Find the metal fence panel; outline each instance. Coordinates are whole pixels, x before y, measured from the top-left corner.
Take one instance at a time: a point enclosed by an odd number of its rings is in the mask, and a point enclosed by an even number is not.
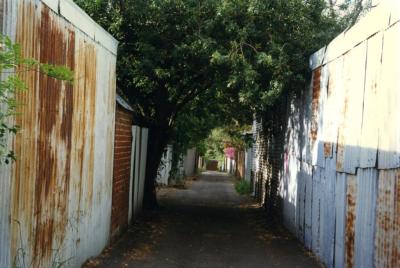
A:
[[[313,74],[310,86],[297,101],[291,101],[285,140],[285,161],[280,179],[284,221],[306,246],[314,252],[327,267],[399,267],[400,237],[399,173],[400,157],[400,114],[398,110],[400,95],[400,69],[398,65],[400,38],[400,3],[388,0],[380,3],[363,19],[352,28],[341,34],[326,47],[315,53],[310,59]],[[299,164],[293,165],[295,157],[299,160]],[[296,200],[291,199],[294,194]],[[300,171],[296,172],[299,165]]]
[[[89,257],[97,254],[108,244],[111,209],[111,198],[114,133],[115,98],[115,73],[116,53],[95,40],[91,34],[85,33],[85,29],[73,24],[58,13],[59,1],[21,0],[3,0],[3,30],[20,45],[23,57],[35,58],[45,63],[51,63],[68,66],[75,74],[73,83],[62,82],[33,71],[21,72],[20,76],[26,82],[29,91],[16,93],[17,102],[25,104],[18,108],[21,115],[15,116],[16,123],[22,127],[12,144],[18,158],[12,167],[12,174],[8,173],[2,168],[0,177],[9,178],[3,181],[0,190],[0,197],[9,195],[9,210],[6,204],[1,203],[1,218],[4,210],[9,215],[7,224],[2,225],[0,251],[1,267],[19,266],[27,264],[33,267],[49,267],[65,261],[68,266],[78,266]],[[77,14],[83,12],[69,0],[69,8]],[[108,35],[108,43],[117,46],[117,41]]]
[[[322,191],[321,182],[321,178],[322,168],[314,167],[313,171],[312,182],[312,217],[311,221],[312,225],[311,227],[312,235],[312,251],[318,256],[320,256],[320,233],[321,223],[320,219],[321,215],[321,189]]]
[[[335,213],[332,212],[335,211],[335,195],[336,173],[335,168],[336,164],[335,160],[331,158],[327,158],[326,161],[325,168],[323,171],[321,183],[322,190],[321,207],[321,220],[320,224],[321,228],[320,235],[321,257],[325,264],[329,267],[333,267],[334,259],[335,226]]]
[[[378,168],[383,169],[396,168],[400,167],[400,125],[396,122],[400,122],[400,113],[398,112],[400,95],[399,87],[400,83],[400,69],[398,66],[398,60],[400,57],[399,43],[400,45],[400,37],[399,33],[400,29],[400,23],[398,23],[384,32],[384,37],[382,55],[382,59],[381,76],[378,94],[379,94],[377,104],[380,109],[379,130]]]
[[[307,165],[305,170],[304,168],[305,188],[306,189],[305,194],[305,244],[307,248],[311,249],[312,245],[312,219],[313,215],[312,210],[313,188],[312,171],[312,166]]]
[[[344,108],[341,115],[342,121],[339,131],[338,141],[337,166],[337,171],[354,174],[359,164],[360,151],[359,144],[362,122],[362,114],[365,74],[366,52],[366,42],[363,42],[345,55],[344,58],[344,70],[343,74],[345,78],[345,83],[344,85],[346,90],[344,104]]]
[[[346,215],[346,203],[347,181],[347,174],[343,173],[338,173],[336,180],[335,197],[336,195],[335,202],[335,219],[336,217],[335,226],[335,255],[334,259],[335,267],[345,267],[345,237]]]
[[[379,171],[378,188],[376,211],[376,222],[375,241],[374,245],[375,249],[374,260],[375,267],[399,267],[400,263],[399,253],[400,251],[400,202],[400,184],[399,182],[400,172],[399,168],[394,170],[385,170]]]
[[[376,201],[378,172],[374,169],[360,169],[357,175],[358,195],[357,193],[356,210],[355,233],[355,248],[354,263],[355,267],[373,267],[374,257],[374,247],[375,217]]]
[[[379,127],[378,123],[379,121],[379,116],[381,107],[377,105],[378,91],[381,73],[381,67],[383,34],[379,33],[367,40],[367,55],[364,97],[363,102],[364,107],[363,110],[363,118],[360,141],[360,167],[364,168],[375,167],[377,154]]]

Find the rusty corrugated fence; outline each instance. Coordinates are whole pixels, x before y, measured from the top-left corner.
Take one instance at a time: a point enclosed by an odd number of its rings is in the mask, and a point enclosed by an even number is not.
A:
[[[116,59],[117,41],[99,26],[70,0],[1,0],[3,32],[20,44],[23,56],[38,59],[42,62],[67,66],[74,71],[75,76],[72,84],[59,81],[34,71],[18,70],[21,77],[26,83],[29,91],[17,93],[20,115],[15,117],[15,121],[21,128],[11,145],[17,156],[17,161],[10,166],[2,166],[0,172],[0,208],[0,267],[49,267],[65,262],[69,266],[77,267],[88,258],[99,254],[109,240],[110,226],[115,105]]]
[[[284,221],[288,228],[329,267],[400,267],[400,65],[400,2],[389,0],[381,2],[363,19],[312,56],[310,62],[313,73],[312,82],[308,91],[301,97],[291,102],[286,135],[283,174],[280,184],[280,195],[282,199]]]

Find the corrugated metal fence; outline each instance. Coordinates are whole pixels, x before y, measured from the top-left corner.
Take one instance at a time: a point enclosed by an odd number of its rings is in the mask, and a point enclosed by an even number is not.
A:
[[[329,45],[319,51],[310,58],[313,75],[311,87],[303,97],[291,102],[285,143],[283,173],[280,182],[279,192],[283,202],[283,215],[284,221],[291,231],[329,267],[400,267],[400,95],[400,3],[395,1],[382,1],[369,14],[353,27],[333,40]]]
[[[35,58],[45,63],[65,65],[74,70],[75,80],[73,84],[67,84],[33,71],[18,70],[30,90],[17,94],[17,101],[22,104],[19,109],[20,115],[16,117],[16,123],[22,127],[12,144],[18,159],[12,166],[0,168],[0,267],[50,267],[65,262],[70,266],[77,267],[89,257],[99,254],[109,240],[110,227],[115,103],[115,72],[117,41],[94,22],[70,0],[2,0],[0,3],[3,9],[3,32],[20,44],[23,56]]]

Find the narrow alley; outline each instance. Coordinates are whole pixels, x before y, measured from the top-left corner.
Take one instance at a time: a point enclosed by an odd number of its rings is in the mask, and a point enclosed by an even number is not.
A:
[[[161,211],[150,214],[145,214],[121,239],[105,250],[101,256],[86,263],[86,267],[217,267],[319,267],[318,262],[286,230],[270,227],[261,208],[248,197],[237,194],[234,188],[234,181],[224,173],[210,172],[204,173],[196,179],[187,182],[186,189],[168,188],[159,189],[159,200],[161,207]]]
[[[184,267],[255,267],[400,268],[400,34],[400,0],[206,0],[0,0],[0,268]]]

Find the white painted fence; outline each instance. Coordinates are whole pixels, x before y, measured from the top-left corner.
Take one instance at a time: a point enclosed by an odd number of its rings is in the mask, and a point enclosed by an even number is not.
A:
[[[137,126],[132,126],[132,143],[131,164],[131,168],[129,200],[129,207],[128,222],[131,223],[141,212],[143,208],[143,201],[144,189],[146,166],[147,153],[148,137],[148,129]]]

